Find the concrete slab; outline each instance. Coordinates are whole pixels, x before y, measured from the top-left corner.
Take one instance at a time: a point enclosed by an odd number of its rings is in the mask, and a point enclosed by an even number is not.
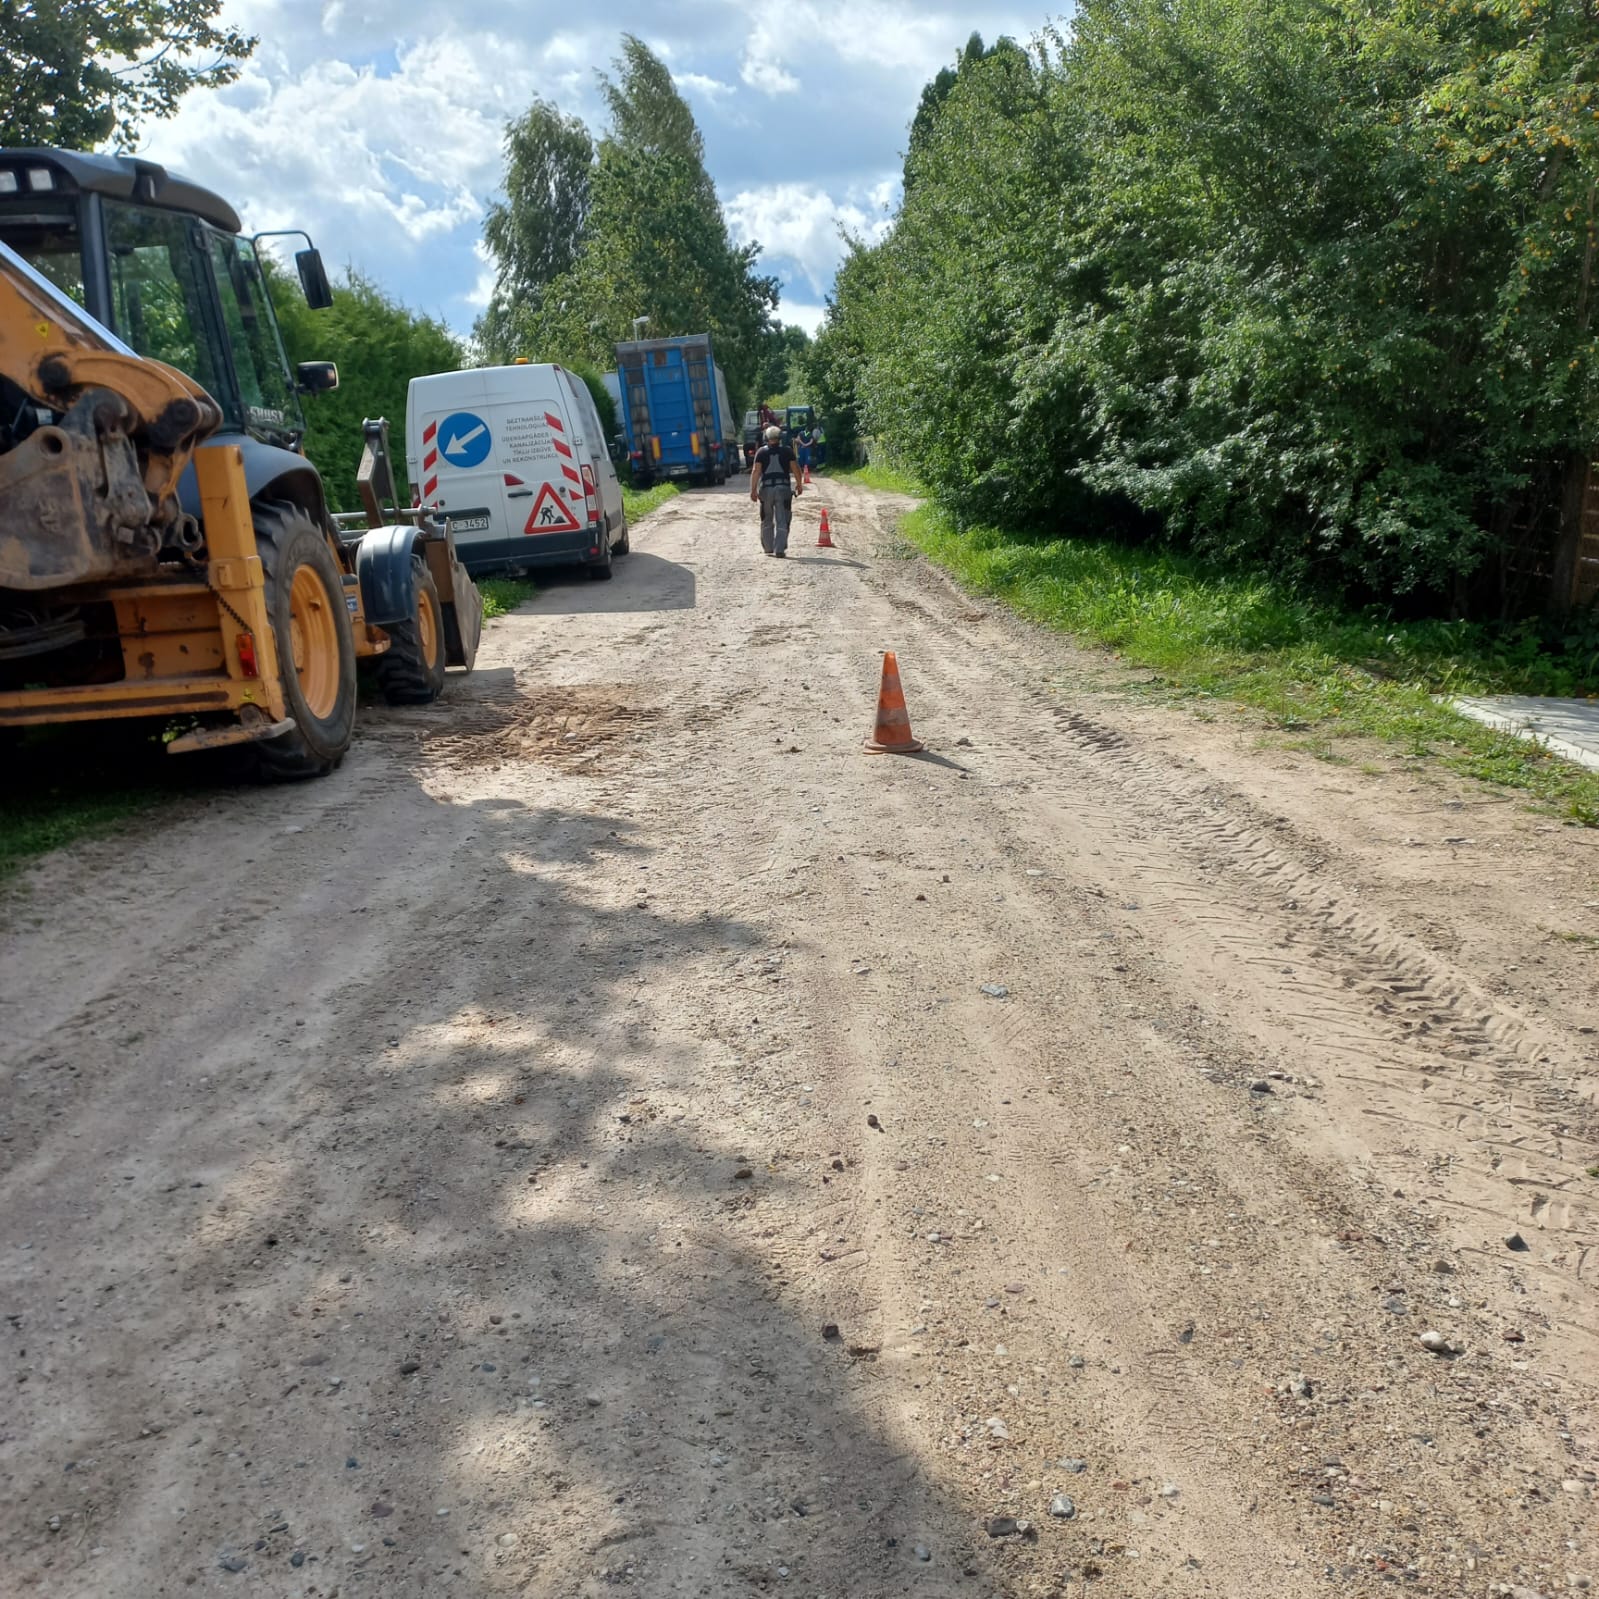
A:
[[[1542,743],[1551,753],[1591,769],[1599,770],[1599,700],[1522,696],[1490,696],[1477,698],[1457,698],[1451,703],[1463,714],[1482,723]]]

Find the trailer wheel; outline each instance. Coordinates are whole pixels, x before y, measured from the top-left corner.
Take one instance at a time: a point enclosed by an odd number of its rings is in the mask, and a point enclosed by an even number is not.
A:
[[[376,658],[376,682],[387,703],[393,705],[432,703],[444,687],[446,667],[446,643],[442,608],[435,584],[422,556],[411,556],[417,608],[410,622],[383,625],[391,640],[389,650]]]
[[[264,568],[266,609],[273,631],[288,711],[297,727],[279,738],[250,746],[258,776],[264,781],[289,781],[324,775],[339,765],[351,742],[358,699],[354,643],[345,608],[342,578],[323,531],[301,507],[284,501],[257,504],[253,515],[258,552]]]

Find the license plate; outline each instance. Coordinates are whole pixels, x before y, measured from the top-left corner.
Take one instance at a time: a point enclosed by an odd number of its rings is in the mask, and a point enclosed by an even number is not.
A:
[[[447,519],[452,533],[460,533],[476,531],[487,531],[490,527],[490,516],[486,513],[473,513],[459,516],[452,516]]]

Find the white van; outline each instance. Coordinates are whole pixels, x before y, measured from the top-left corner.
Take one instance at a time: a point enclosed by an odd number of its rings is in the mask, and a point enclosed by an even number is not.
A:
[[[609,578],[613,555],[627,554],[629,543],[620,487],[592,398],[583,380],[558,365],[522,363],[413,377],[409,386],[406,423],[407,463],[415,503],[440,512],[450,524],[459,557],[471,574],[518,573],[540,565],[583,563],[593,577]]]

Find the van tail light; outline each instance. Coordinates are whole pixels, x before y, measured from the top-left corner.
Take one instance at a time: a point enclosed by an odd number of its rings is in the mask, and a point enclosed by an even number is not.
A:
[[[582,482],[588,521],[591,525],[599,522],[601,513],[595,473],[592,465],[584,464],[581,469]]]

